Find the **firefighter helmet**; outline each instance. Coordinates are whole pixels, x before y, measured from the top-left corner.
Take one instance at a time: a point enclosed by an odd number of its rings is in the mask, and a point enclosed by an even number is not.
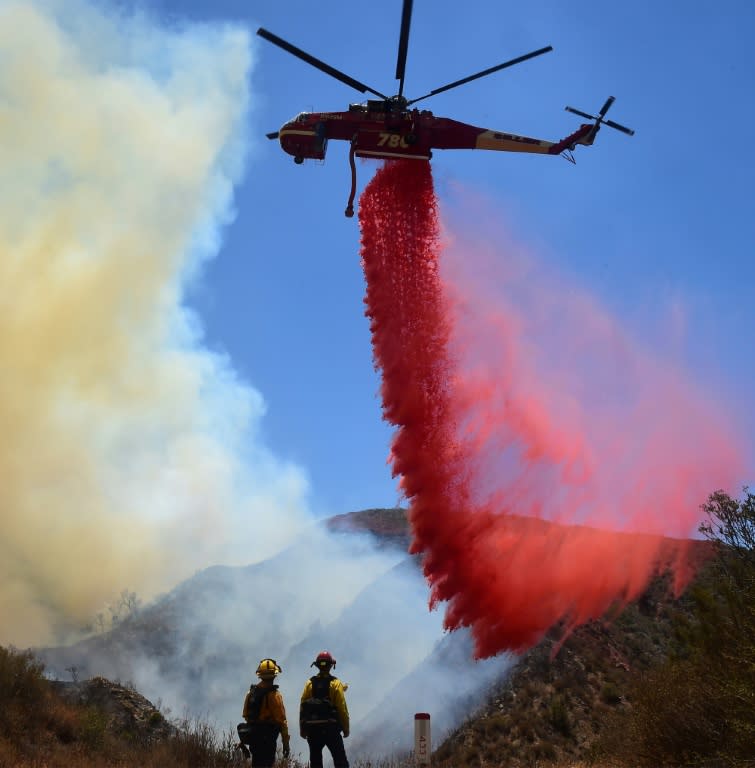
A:
[[[334,669],[336,666],[336,661],[330,653],[329,651],[321,651],[317,656],[315,660],[311,665],[321,669],[333,667]]]
[[[282,671],[280,667],[274,659],[266,658],[261,660],[257,668],[256,673],[261,679],[272,678],[281,673]]]

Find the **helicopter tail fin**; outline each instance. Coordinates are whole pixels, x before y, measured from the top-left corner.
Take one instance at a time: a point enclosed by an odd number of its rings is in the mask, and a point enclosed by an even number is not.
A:
[[[578,130],[551,146],[548,150],[549,154],[560,154],[565,151],[573,151],[578,144],[588,146],[592,145],[600,126],[595,124],[582,124]]]

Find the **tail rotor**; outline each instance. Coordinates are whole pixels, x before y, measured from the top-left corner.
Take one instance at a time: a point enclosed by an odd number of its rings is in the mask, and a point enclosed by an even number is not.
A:
[[[606,119],[605,116],[615,100],[615,97],[609,96],[597,115],[591,115],[587,113],[569,106],[565,107],[566,111],[573,113],[589,120],[595,121],[595,126],[596,130],[602,124],[615,129],[630,136],[634,135],[635,131],[611,120]]]

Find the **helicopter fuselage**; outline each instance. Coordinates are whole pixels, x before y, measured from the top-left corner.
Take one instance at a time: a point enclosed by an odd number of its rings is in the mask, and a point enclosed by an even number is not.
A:
[[[554,142],[482,128],[447,118],[437,117],[427,110],[394,108],[394,102],[382,100],[350,105],[348,112],[301,113],[282,127],[278,133],[281,147],[298,162],[308,159],[324,160],[329,140],[341,140],[350,142],[355,156],[369,158],[394,158],[429,160],[434,149],[475,149],[546,154],[559,154],[577,144],[592,144],[597,130],[593,124],[584,124],[575,132],[559,142]]]

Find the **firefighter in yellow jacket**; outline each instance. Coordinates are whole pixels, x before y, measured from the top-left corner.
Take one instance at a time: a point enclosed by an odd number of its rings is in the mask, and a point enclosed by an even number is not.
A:
[[[282,736],[283,754],[287,758],[290,753],[290,740],[285,709],[282,696],[274,682],[275,678],[282,670],[274,659],[267,658],[260,661],[256,673],[260,679],[259,683],[252,684],[244,700],[242,715],[245,722],[238,725],[238,731],[241,742],[241,748],[247,758],[251,755],[253,768],[270,768],[274,765],[278,734]]]
[[[329,671],[336,666],[336,661],[328,651],[321,651],[311,666],[318,668],[318,674],[309,679],[305,684],[300,703],[300,735],[308,741],[310,756],[310,768],[323,768],[322,750],[325,746],[329,749],[335,768],[350,768],[342,739],[349,736],[349,715],[344,693],[346,686]]]

